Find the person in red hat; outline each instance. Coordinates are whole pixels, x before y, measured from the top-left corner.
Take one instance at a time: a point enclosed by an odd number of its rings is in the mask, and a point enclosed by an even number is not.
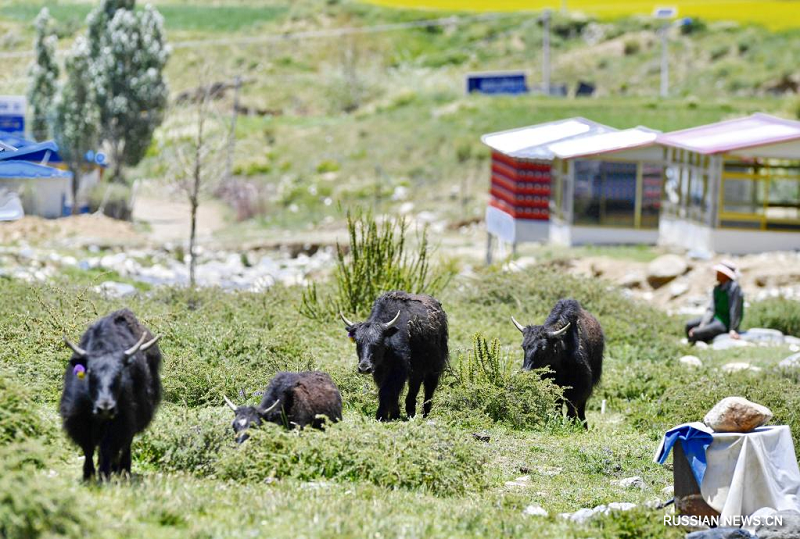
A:
[[[737,279],[737,270],[734,264],[728,261],[724,261],[712,267],[716,274],[717,284],[713,289],[710,303],[708,308],[703,316],[689,321],[686,325],[686,332],[689,342],[693,343],[698,341],[709,342],[720,334],[729,333],[732,338],[739,339],[738,330],[743,316],[744,302],[744,296]]]

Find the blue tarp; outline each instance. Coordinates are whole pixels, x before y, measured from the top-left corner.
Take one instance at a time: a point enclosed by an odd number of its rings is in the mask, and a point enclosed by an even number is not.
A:
[[[72,173],[68,171],[24,161],[20,161],[0,160],[0,178],[23,178],[27,179],[44,178],[72,178]]]
[[[11,160],[21,160],[35,162],[61,163],[63,159],[57,154],[58,148],[55,142],[51,141],[45,141],[47,142],[35,143],[20,147],[15,152],[9,151],[0,152],[0,161]]]
[[[701,485],[707,467],[706,452],[714,437],[702,423],[680,425],[666,432],[655,458],[656,462],[663,464],[666,460],[672,448],[677,441],[681,441],[682,447],[698,486]]]

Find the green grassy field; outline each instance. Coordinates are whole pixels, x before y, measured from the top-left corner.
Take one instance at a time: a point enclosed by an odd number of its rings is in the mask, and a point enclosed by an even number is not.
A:
[[[1,333],[0,388],[4,403],[0,423],[0,534],[4,537],[149,537],[153,538],[294,537],[650,537],[682,537],[683,530],[663,528],[661,510],[647,508],[671,482],[670,468],[651,463],[661,433],[674,424],[697,419],[721,397],[737,393],[770,406],[776,422],[790,424],[796,443],[800,439],[797,376],[773,367],[789,351],[783,348],[742,349],[732,353],[699,352],[705,366],[689,372],[676,361],[687,349],[679,344],[680,322],[608,288],[602,281],[573,279],[545,266],[519,275],[486,270],[473,278],[456,278],[440,296],[449,315],[452,371],[443,378],[430,418],[384,424],[373,421],[377,398],[370,379],[355,374],[355,351],[337,320],[312,321],[299,315],[300,289],[277,287],[263,294],[155,289],[124,302],[103,299],[86,290],[91,275],[72,275],[47,286],[0,280]],[[164,401],[151,428],[134,442],[133,478],[89,487],[79,483],[81,460],[60,430],[57,406],[64,367],[69,356],[61,341],[62,334],[76,339],[92,319],[127,305],[162,339]],[[521,362],[518,333],[508,320],[511,313],[525,321],[541,320],[558,297],[574,296],[599,317],[608,339],[603,381],[590,402],[588,433],[551,416],[552,395],[537,377],[513,373]],[[276,371],[311,368],[328,371],[343,392],[344,420],[326,431],[287,432],[270,425],[255,433],[243,449],[236,449],[222,392],[241,402],[258,403],[258,394]],[[636,502],[640,508],[578,525],[561,520],[557,514],[614,501]],[[467,366],[466,355],[473,347],[475,331],[500,342],[499,371]],[[758,305],[750,322],[760,322],[779,311],[783,319],[800,320],[800,306],[791,303]],[[716,369],[726,361],[748,359],[764,371],[721,376]],[[645,489],[623,489],[612,482],[636,474],[645,480]],[[537,503],[550,512],[548,517],[525,517],[523,509]],[[515,487],[504,484],[526,474],[530,479]],[[473,439],[476,431],[490,437],[489,443]],[[598,413],[603,398],[609,403],[606,415]]]

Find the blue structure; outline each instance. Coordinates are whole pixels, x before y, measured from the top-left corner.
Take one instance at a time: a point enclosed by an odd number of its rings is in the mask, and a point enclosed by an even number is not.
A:
[[[522,71],[511,71],[507,72],[498,72],[474,73],[466,75],[466,90],[467,94],[475,92],[492,95],[499,95],[508,94],[515,95],[528,93],[529,89],[527,85],[526,74]]]
[[[13,160],[44,164],[50,164],[64,167],[64,161],[58,153],[58,147],[54,141],[49,141],[38,143],[30,141],[25,141],[25,144],[19,145],[7,140],[10,137],[2,137],[4,142],[17,148],[15,152],[6,151],[0,152],[0,161]]]
[[[57,218],[69,214],[73,176],[71,172],[22,160],[13,159],[19,152],[5,152],[0,152],[0,190],[6,190],[18,193],[26,214],[50,218]]]

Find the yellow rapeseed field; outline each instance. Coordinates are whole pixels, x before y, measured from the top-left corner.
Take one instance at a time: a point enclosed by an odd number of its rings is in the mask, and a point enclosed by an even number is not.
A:
[[[680,17],[697,17],[707,20],[729,20],[738,22],[759,24],[774,30],[793,28],[800,28],[800,0],[701,0],[652,2],[636,0],[386,0],[367,0],[368,2],[385,6],[452,11],[478,11],[483,12],[540,10],[546,8],[558,10],[565,6],[571,11],[579,11],[605,19],[611,19],[623,16],[651,14],[656,6],[673,6],[678,8]]]

